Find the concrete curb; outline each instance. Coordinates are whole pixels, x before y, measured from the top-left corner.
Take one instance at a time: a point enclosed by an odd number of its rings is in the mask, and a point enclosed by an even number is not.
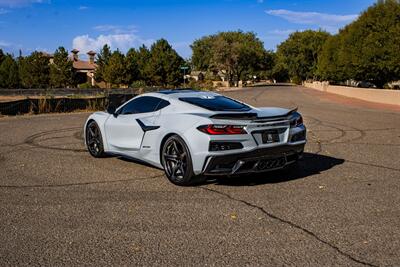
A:
[[[384,104],[395,105],[400,106],[400,90],[375,89],[358,88],[352,87],[340,86],[336,86],[330,85],[326,82],[314,82],[312,83],[308,82],[304,82],[303,85],[304,87],[314,89],[320,91],[344,96],[358,99],[366,101]]]

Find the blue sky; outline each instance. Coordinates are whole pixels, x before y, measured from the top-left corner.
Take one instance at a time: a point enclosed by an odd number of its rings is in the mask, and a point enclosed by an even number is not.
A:
[[[20,48],[25,55],[35,50],[52,52],[60,45],[68,49],[77,48],[84,53],[91,49],[96,51],[106,42],[114,49],[125,51],[130,47],[137,47],[142,44],[148,45],[160,38],[166,38],[183,57],[190,57],[191,51],[189,46],[194,40],[206,35],[215,33],[219,31],[234,30],[252,31],[256,33],[267,49],[275,49],[278,44],[287,38],[291,32],[298,30],[323,28],[332,33],[357,18],[360,13],[375,2],[374,0],[336,0],[332,1],[312,0],[280,0],[149,0],[143,1],[103,0],[0,0],[0,48],[8,52],[17,54]]]

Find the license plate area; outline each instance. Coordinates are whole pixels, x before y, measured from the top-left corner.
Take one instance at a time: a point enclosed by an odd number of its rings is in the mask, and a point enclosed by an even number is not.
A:
[[[263,144],[267,144],[278,143],[280,142],[280,134],[278,130],[276,129],[272,129],[270,130],[266,130],[261,133],[262,141]]]

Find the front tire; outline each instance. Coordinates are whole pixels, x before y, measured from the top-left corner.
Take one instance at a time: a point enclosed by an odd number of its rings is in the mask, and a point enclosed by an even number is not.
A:
[[[201,182],[204,179],[200,176],[196,176],[193,171],[193,166],[191,157],[190,152],[186,144],[182,138],[177,135],[173,135],[167,139],[162,148],[161,153],[161,158],[165,173],[167,177],[173,184],[181,186],[186,186]]]
[[[89,152],[93,157],[98,158],[104,157],[105,155],[102,137],[101,132],[96,122],[94,121],[90,121],[87,125],[86,127],[85,134],[86,145]]]

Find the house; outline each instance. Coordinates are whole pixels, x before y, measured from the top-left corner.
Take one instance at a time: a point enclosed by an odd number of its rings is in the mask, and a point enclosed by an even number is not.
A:
[[[80,60],[79,57],[79,50],[75,49],[74,49],[70,52],[72,52],[71,59],[73,62],[73,67],[75,70],[77,75],[76,77],[78,81],[78,83],[90,83],[93,87],[96,83],[94,77],[95,71],[97,67],[97,65],[95,62],[95,58],[96,52],[92,51],[87,52],[88,57],[88,61]]]

